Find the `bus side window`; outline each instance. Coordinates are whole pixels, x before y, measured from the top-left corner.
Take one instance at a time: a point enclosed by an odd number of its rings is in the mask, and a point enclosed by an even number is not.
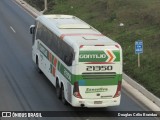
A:
[[[53,47],[55,54],[59,55],[58,54],[58,51],[59,53],[58,48],[58,40],[56,35],[54,35],[54,49]]]
[[[37,28],[37,32],[35,40],[36,38],[36,40],[39,39],[41,40],[42,34],[41,36],[42,32],[42,26],[39,22],[37,25],[38,25]]]
[[[51,50],[51,46],[52,44],[51,45],[52,41],[52,33],[48,30],[46,30],[46,37],[47,47],[48,45]]]
[[[69,56],[65,55],[64,58],[64,62],[69,66],[70,66],[69,63]]]
[[[73,58],[73,54],[71,53],[65,56],[65,61],[64,59],[65,63],[69,66],[72,66]]]
[[[63,46],[64,44],[63,48],[64,52],[63,50],[63,60],[66,65],[71,66],[73,61],[73,52],[71,48],[68,44],[64,43]]]

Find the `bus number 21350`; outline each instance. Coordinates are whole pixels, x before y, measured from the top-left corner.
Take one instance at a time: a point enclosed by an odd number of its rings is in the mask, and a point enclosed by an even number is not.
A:
[[[86,71],[111,71],[113,68],[113,66],[87,66]]]

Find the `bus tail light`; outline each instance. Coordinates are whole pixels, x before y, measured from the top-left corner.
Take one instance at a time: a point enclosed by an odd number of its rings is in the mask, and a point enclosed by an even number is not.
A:
[[[121,87],[122,81],[118,81],[117,91],[116,92],[113,98],[118,97],[120,96],[121,92]]]
[[[74,96],[78,98],[82,98],[79,91],[79,85],[77,80],[74,84],[73,93]]]

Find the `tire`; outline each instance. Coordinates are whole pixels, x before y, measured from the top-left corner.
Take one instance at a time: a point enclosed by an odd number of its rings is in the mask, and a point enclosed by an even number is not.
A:
[[[39,67],[39,63],[38,56],[36,56],[36,66],[37,64],[36,68],[39,74],[40,73],[41,75],[42,72],[40,68]]]
[[[65,98],[64,89],[63,84],[61,88],[62,96],[62,103],[65,105],[67,105],[67,102]]]
[[[56,86],[56,94],[59,100],[60,98],[61,100],[61,89],[59,85],[58,81],[57,79]]]

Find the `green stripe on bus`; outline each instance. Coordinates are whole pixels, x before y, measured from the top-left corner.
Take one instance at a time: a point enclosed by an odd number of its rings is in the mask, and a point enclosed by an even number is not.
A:
[[[95,78],[97,79],[85,79],[84,80],[83,75],[77,75],[71,74],[71,72],[66,69],[64,65],[60,64],[60,63],[59,61],[58,68],[59,71],[73,86],[74,82],[78,81],[83,80],[85,81],[85,85],[88,86],[94,86],[92,85],[96,86],[111,85],[117,85],[119,80],[120,82],[122,79],[122,74],[117,74],[114,76],[112,76],[108,75],[108,78],[106,74],[106,78],[101,79]]]
[[[65,67],[64,65],[60,64],[60,61],[58,65],[58,70],[67,80],[71,82],[72,80],[72,76],[73,76],[70,71],[66,68]]]
[[[74,82],[79,81],[84,81],[85,86],[97,86],[112,85],[117,85],[119,80],[120,82],[122,79],[122,74],[115,74],[117,75],[113,78],[108,78],[104,79],[106,78],[102,79],[83,79],[83,76],[81,75],[73,75],[72,78],[71,84],[74,84]]]
[[[50,66],[50,73],[52,73],[52,68],[53,68],[51,63]]]
[[[120,51],[118,50],[114,50],[113,52],[116,57],[114,61],[115,62],[119,62],[120,60]]]
[[[49,59],[49,52],[40,42],[38,45],[38,48],[43,55],[48,59]]]

